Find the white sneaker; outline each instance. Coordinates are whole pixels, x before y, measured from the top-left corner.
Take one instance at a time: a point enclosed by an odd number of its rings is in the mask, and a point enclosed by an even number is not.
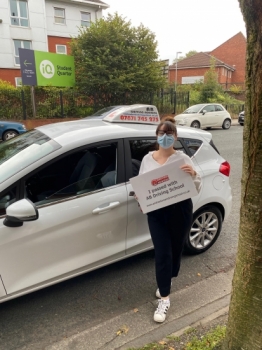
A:
[[[154,314],[154,321],[157,322],[161,323],[165,321],[166,317],[166,314],[170,306],[170,301],[169,299],[165,300],[166,299],[160,299],[158,302],[158,306]]]
[[[156,293],[157,294],[155,294],[157,298],[161,299],[161,297],[160,293],[159,288],[157,288]],[[172,287],[172,281],[171,283],[171,287],[170,288]]]

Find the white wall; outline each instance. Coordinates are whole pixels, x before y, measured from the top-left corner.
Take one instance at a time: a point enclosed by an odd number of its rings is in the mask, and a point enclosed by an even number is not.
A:
[[[9,0],[0,0],[0,19],[2,19],[2,23],[0,23],[0,68],[18,68],[20,67],[15,65],[14,54],[14,46],[13,41],[14,39],[27,40],[32,41],[32,50],[48,51],[48,45],[47,36],[73,37],[78,35],[81,22],[80,11],[90,12],[91,16],[91,21],[95,21],[102,17],[102,9],[98,6],[82,2],[82,0],[54,0],[28,0],[29,22],[29,28],[11,25]],[[65,8],[66,24],[64,25],[54,24],[54,7]]]
[[[47,51],[47,36],[45,16],[45,0],[28,0],[29,23],[29,27],[24,27],[11,25],[9,0],[1,0],[0,5],[0,17],[3,21],[0,25],[0,68],[18,68],[15,64],[14,57],[14,48],[13,41],[14,39],[27,40],[32,41],[32,49],[37,50]]]
[[[102,17],[102,9],[97,7],[90,6],[89,4],[79,4],[76,2],[71,2],[56,1],[46,0],[46,15],[47,31],[47,35],[51,36],[72,37],[76,37],[79,33],[79,28],[81,25],[81,11],[85,12],[89,12],[91,15],[91,21],[94,22]],[[56,7],[65,9],[65,24],[55,24],[54,19],[54,8]]]

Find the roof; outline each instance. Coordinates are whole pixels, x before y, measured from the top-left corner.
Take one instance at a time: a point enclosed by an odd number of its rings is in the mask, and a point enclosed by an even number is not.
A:
[[[88,0],[86,1],[91,2],[103,5],[107,5],[109,7],[107,4],[100,0]],[[87,0],[83,0],[85,1]]]
[[[82,120],[65,122],[53,123],[35,128],[37,129],[56,141],[62,146],[69,149],[80,147],[88,142],[89,143],[93,143],[105,140],[110,140],[128,137],[138,137],[153,136],[155,135],[156,125],[129,123],[112,123],[104,121],[98,118],[98,120],[93,119],[89,120],[88,119]],[[208,139],[210,138],[210,133],[198,129],[196,130],[192,128],[178,127],[178,135],[181,137],[197,137],[201,136]]]
[[[95,6],[93,5],[97,6],[101,6],[104,10],[105,9],[109,8],[109,5],[104,2],[100,0],[57,0],[60,1],[70,2],[72,3],[85,4],[85,2],[88,6],[88,4],[92,6],[92,5]]]
[[[211,65],[211,59],[214,58],[215,60],[215,66],[224,66],[233,71],[235,70],[233,67],[220,60],[215,57],[204,52],[200,52],[190,57],[189,57],[177,62],[177,69],[199,68],[202,67],[210,67]],[[174,64],[169,67],[171,69],[176,69],[176,64]]]

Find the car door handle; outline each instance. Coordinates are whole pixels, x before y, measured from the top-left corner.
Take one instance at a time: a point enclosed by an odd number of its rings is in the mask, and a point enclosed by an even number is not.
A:
[[[104,207],[99,207],[93,210],[92,213],[94,214],[98,214],[106,212],[118,206],[119,204],[120,206],[120,202],[110,202],[112,203],[108,203],[110,204]]]

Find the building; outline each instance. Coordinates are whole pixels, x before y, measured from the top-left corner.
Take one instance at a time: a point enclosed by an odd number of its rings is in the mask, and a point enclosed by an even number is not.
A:
[[[240,32],[210,52],[201,52],[177,62],[169,67],[169,83],[186,84],[192,84],[198,81],[204,80],[204,75],[210,69],[212,57],[214,59],[215,67],[218,77],[218,81],[225,89],[229,89],[233,84],[238,86],[243,89],[245,82],[246,45],[246,39],[243,34]]]
[[[0,49],[0,79],[8,81],[16,86],[21,85],[21,78],[18,48],[24,48],[63,54],[70,54],[70,50],[69,43],[72,37],[77,37],[80,26],[89,27],[90,23],[102,17],[102,10],[109,7],[107,4],[99,0],[1,0],[0,5],[0,38],[1,42]]]

